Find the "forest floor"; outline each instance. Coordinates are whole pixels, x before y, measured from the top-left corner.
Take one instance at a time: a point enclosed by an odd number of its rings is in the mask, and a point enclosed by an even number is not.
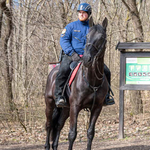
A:
[[[145,112],[142,114],[136,115],[132,115],[128,107],[125,110],[124,128],[125,138],[123,139],[118,139],[119,131],[119,115],[118,106],[114,105],[115,106],[110,106],[104,107],[100,116],[96,124],[95,133],[95,137],[92,146],[92,150],[150,150],[150,112]],[[37,120],[33,120],[26,125],[27,129],[27,132],[23,129],[19,123],[7,121],[2,120],[0,126],[0,150],[44,150],[45,139],[46,135],[45,130],[45,116],[43,112],[42,117]],[[78,125],[78,132],[76,140],[73,149],[76,150],[85,150],[87,141],[86,133],[86,126],[87,122],[86,117],[89,112],[83,111],[79,114]],[[59,145],[58,150],[68,149],[68,141],[69,123],[69,119],[68,119],[61,133]],[[44,108],[43,111],[44,113]]]

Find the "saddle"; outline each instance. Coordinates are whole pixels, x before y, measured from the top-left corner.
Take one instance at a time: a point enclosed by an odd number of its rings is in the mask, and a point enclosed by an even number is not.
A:
[[[73,61],[70,65],[71,70],[70,75],[69,75],[67,80],[64,86],[62,94],[63,95],[67,94],[69,97],[70,93],[70,87],[77,73],[79,68],[80,68],[81,62],[79,62]],[[54,63],[52,64],[53,63],[49,64],[49,73],[53,68],[57,67],[55,66],[60,64],[58,63]],[[65,92],[66,90],[66,94]]]
[[[71,70],[72,70],[70,74],[69,83],[69,87],[70,87],[76,75],[81,64],[81,61],[80,63],[74,62],[72,62],[70,66]]]
[[[71,70],[70,75],[69,75],[67,80],[63,89],[62,95],[65,95],[65,90],[66,92],[66,93],[69,97],[71,90],[71,88],[70,88],[73,81],[80,67],[81,63],[82,62],[79,62],[73,61],[70,65]]]

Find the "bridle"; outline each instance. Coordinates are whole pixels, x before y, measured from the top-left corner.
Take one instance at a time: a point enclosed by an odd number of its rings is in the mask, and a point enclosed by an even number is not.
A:
[[[104,39],[102,44],[101,45],[99,49],[98,47],[91,43],[88,43],[85,45],[89,46],[90,45],[96,49],[97,53],[94,57],[94,59],[92,63],[92,66],[96,65],[95,66],[94,68],[95,68],[94,72],[97,79],[99,80],[103,79],[104,74],[100,72],[97,61],[99,57],[101,54],[102,52],[103,54],[104,48],[104,47],[107,41],[105,37],[102,36],[103,40]],[[96,67],[98,71],[98,73],[103,77],[98,77],[98,76],[96,72]],[[103,57],[104,53],[103,55],[99,58]]]
[[[96,64],[97,69],[99,74],[103,76],[101,78],[99,77],[98,76],[96,72],[96,70],[94,70],[95,75],[98,80],[102,80],[101,84],[98,86],[97,87],[90,85],[85,76],[84,69],[83,70],[83,76],[84,80],[87,84],[89,88],[93,91],[94,91],[94,93],[93,100],[94,98],[93,103],[91,108],[91,112],[93,110],[96,98],[96,93],[101,86],[102,88],[102,86],[104,82],[105,77],[103,72],[102,74],[99,69],[98,64],[96,63],[98,59],[101,54],[105,49],[104,47],[107,41],[106,38],[102,37],[104,40],[101,46],[99,47],[101,48],[96,47],[95,45],[91,43],[87,43],[86,45],[92,45],[92,47],[94,47],[97,51],[97,53],[94,57],[94,61],[93,59],[92,66],[94,66]],[[103,54],[101,57],[102,57],[105,55]]]

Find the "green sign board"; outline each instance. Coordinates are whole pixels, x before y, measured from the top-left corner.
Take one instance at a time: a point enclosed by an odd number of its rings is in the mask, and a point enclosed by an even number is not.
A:
[[[126,84],[150,84],[150,58],[145,58],[146,57],[142,58],[126,58]]]

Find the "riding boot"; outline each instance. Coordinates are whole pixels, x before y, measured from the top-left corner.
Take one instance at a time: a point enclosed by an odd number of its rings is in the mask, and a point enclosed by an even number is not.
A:
[[[63,55],[62,61],[60,65],[60,67],[56,77],[55,84],[56,88],[55,86],[55,101],[56,107],[68,107],[68,105],[66,101],[66,99],[64,95],[62,95],[63,89],[68,77],[71,70],[70,67],[71,60],[65,55],[64,57]]]
[[[112,97],[114,96],[110,86],[111,83],[110,82],[111,82],[111,74],[109,68],[104,64],[104,73],[105,73],[108,83],[109,87],[108,93],[106,94],[105,101],[104,101],[104,105],[112,105],[115,104],[114,98]],[[110,95],[110,91],[112,93],[112,95]],[[112,95],[113,95],[113,96]]]
[[[56,85],[55,92],[55,103],[56,107],[64,107],[64,106],[66,103],[65,97],[62,95],[62,91],[63,89],[61,88],[64,88],[59,86],[61,85],[58,85],[59,83]]]

